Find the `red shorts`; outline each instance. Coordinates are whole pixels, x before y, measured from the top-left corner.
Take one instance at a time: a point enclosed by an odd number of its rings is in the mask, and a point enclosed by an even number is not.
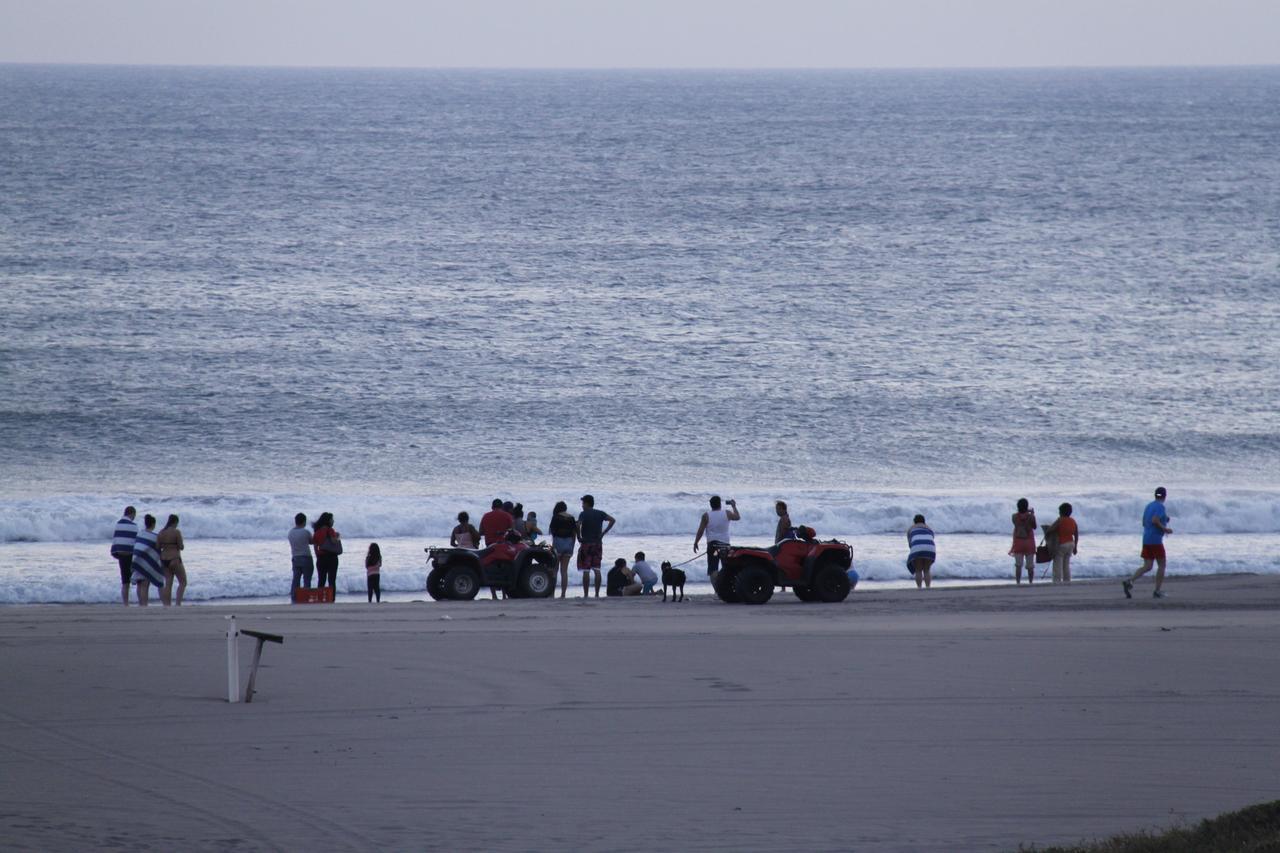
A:
[[[1142,560],[1166,560],[1165,547],[1161,544],[1148,545],[1144,544],[1141,553]]]
[[[577,566],[579,570],[600,569],[602,560],[602,542],[585,542],[580,544],[577,557]]]

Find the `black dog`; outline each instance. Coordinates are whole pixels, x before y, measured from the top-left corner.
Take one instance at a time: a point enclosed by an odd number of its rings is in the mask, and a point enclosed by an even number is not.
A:
[[[674,568],[668,560],[661,564],[661,576],[663,587],[663,602],[667,601],[667,587],[672,586],[672,602],[676,601],[676,592],[679,591],[679,601],[683,601],[684,595],[684,586],[686,579],[686,573],[682,570]]]

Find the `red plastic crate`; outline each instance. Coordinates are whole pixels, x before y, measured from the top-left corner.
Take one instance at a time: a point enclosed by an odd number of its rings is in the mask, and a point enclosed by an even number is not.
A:
[[[335,599],[334,594],[335,590],[331,587],[315,588],[300,588],[294,590],[293,602],[297,604],[322,603],[333,603]]]

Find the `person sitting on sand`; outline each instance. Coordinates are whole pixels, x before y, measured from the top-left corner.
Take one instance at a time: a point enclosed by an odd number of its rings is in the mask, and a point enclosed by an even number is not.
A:
[[[1029,585],[1034,581],[1035,571],[1036,537],[1037,522],[1034,509],[1029,507],[1028,498],[1020,498],[1017,502],[1017,510],[1011,517],[1013,528],[1013,542],[1008,554],[1014,558],[1016,584],[1021,584],[1022,572],[1025,564]]]
[[[643,586],[640,594],[649,595],[654,594],[654,588],[659,579],[658,573],[646,560],[645,552],[639,551],[634,554],[633,570]]]
[[[910,549],[906,564],[915,578],[917,588],[931,588],[931,568],[936,559],[936,548],[933,530],[926,525],[924,515],[918,514],[914,516],[913,525],[907,530],[907,537]]]
[[[465,511],[461,511],[457,517],[458,524],[452,530],[450,536],[450,547],[468,549],[477,549],[480,539],[480,534],[469,520],[469,514]]]
[[[634,572],[628,568],[624,558],[618,558],[607,574],[606,585],[606,596],[629,596],[641,594],[642,584],[636,580]]]

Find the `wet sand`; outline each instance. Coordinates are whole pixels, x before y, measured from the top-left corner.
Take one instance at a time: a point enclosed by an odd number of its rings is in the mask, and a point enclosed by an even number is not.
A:
[[[1112,581],[1071,586],[857,592],[844,605],[804,605],[781,593],[764,607],[728,606],[707,598],[667,605],[652,600],[539,601],[141,610],[107,606],[0,607],[0,838],[19,849],[608,850],[1014,850],[1021,843],[1054,843],[1188,821],[1280,796],[1280,577],[1239,576],[1169,580],[1170,599],[1153,602],[1146,578],[1129,602]],[[284,646],[267,646],[253,704],[226,704],[224,616],[234,610],[241,626],[284,634]],[[241,662],[246,677],[252,643],[241,639]]]

